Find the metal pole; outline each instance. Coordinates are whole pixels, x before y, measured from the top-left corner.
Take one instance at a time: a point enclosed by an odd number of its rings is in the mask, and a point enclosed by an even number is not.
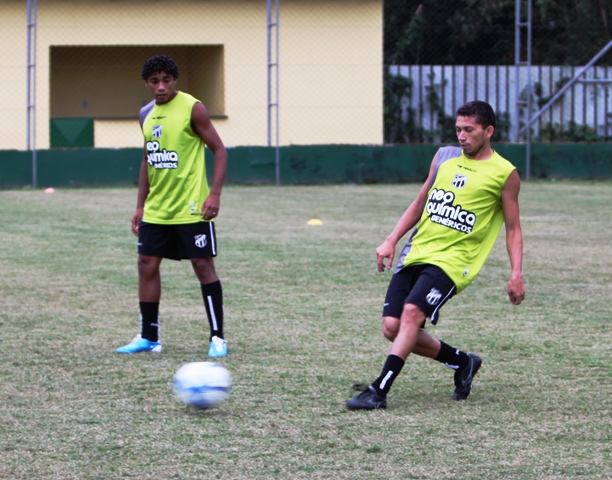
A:
[[[280,185],[280,157],[279,134],[279,124],[280,126],[279,118],[280,114],[279,103],[279,40],[280,18],[279,16],[280,12],[280,0],[276,0],[276,71],[275,69],[276,77],[276,93],[275,97],[276,99],[276,153],[275,157],[276,165],[276,186]]]
[[[527,22],[522,22],[521,4],[523,0],[515,0],[515,79],[516,119],[512,126],[512,135],[515,142],[519,142],[520,136],[524,129],[520,129],[520,111],[521,105],[526,107],[526,116],[528,124],[530,124],[531,109],[532,105],[532,80],[531,76],[532,48],[532,0],[527,0]],[[526,180],[530,180],[531,158],[531,133],[528,128],[526,136],[526,169],[525,176]],[[520,66],[527,66],[527,73],[526,100],[520,100]],[[521,61],[521,28],[527,27],[526,61]]]
[[[267,131],[267,142],[268,146],[272,146],[272,114],[273,108],[275,113],[275,163],[276,185],[280,185],[280,157],[279,134],[279,62],[278,58],[279,54],[279,28],[280,0],[274,0],[274,14],[273,16],[272,0],[267,0],[267,19],[268,23],[267,42],[268,72],[267,92],[268,100]],[[272,29],[275,28],[274,37],[274,49],[272,46],[273,41],[272,36]],[[272,72],[274,68],[274,93],[272,87],[273,77]]]
[[[519,85],[520,81],[520,67],[521,63],[520,56],[521,16],[521,0],[515,0],[515,120],[512,124],[512,129],[511,136],[514,142],[518,142],[520,137],[518,137],[520,118],[520,89]]]
[[[272,32],[272,0],[267,0],[267,145],[271,147],[271,120],[272,88],[271,82],[272,46],[271,38]]]
[[[27,120],[26,137],[27,149],[32,151],[32,184],[33,188],[37,188],[37,162],[36,139],[36,39],[37,17],[37,0],[28,0],[27,5]]]
[[[528,86],[527,109],[527,118],[531,118],[532,98],[532,79],[531,75],[532,57],[532,0],[528,0],[527,25],[527,59],[528,69],[527,78]],[[526,140],[526,172],[525,177],[526,181],[530,181],[531,159],[531,129],[527,129]]]

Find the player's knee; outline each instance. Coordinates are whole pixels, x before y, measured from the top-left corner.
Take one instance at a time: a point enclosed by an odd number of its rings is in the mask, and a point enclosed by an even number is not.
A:
[[[137,263],[139,275],[144,276],[148,276],[157,275],[159,268],[159,261],[157,258],[143,255],[139,255]]]
[[[406,324],[415,325],[419,327],[421,326],[425,318],[425,313],[416,305],[409,303],[404,304],[401,320],[401,324]]]
[[[208,257],[204,258],[197,258],[191,259],[193,269],[201,283],[204,284],[211,283],[217,280],[216,272],[215,270],[214,261],[212,257]]]
[[[382,328],[382,332],[385,338],[386,338],[390,341],[393,341],[397,335],[399,331],[400,320],[396,318],[390,317],[383,317]]]

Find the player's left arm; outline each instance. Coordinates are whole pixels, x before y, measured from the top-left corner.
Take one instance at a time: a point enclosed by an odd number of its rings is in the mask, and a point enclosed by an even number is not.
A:
[[[220,197],[227,170],[228,155],[225,147],[211,121],[208,113],[204,105],[198,102],[193,105],[191,122],[193,130],[197,133],[212,152],[214,156],[214,163],[213,178],[209,194],[201,208],[200,212],[204,220],[210,220],[218,215],[220,206]]]
[[[505,221],[506,239],[506,244],[511,266],[511,274],[507,289],[510,300],[514,305],[519,305],[523,300],[525,296],[525,289],[522,276],[523,242],[522,230],[520,223],[518,198],[520,189],[520,178],[518,173],[515,169],[508,178],[505,185],[502,190],[502,207]]]

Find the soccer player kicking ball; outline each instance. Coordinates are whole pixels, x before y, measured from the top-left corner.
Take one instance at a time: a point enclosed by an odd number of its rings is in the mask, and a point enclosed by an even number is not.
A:
[[[227,152],[202,103],[191,95],[176,90],[178,67],[171,57],[161,55],[146,60],[142,72],[142,78],[154,97],[153,101],[140,110],[140,120],[145,144],[140,172],[136,211],[131,222],[132,231],[138,238],[138,262],[141,332],[131,343],[117,349],[117,353],[161,352],[162,346],[159,337],[159,304],[161,296],[160,264],[163,258],[176,260],[189,259],[199,281],[210,328],[209,357],[227,356],[227,343],[223,335],[223,308],[222,287],[216,272],[213,258],[217,255],[217,244],[213,219],[219,214],[221,192],[227,169]],[[209,190],[205,167],[205,144],[214,153],[214,177]]]
[[[391,268],[397,242],[410,230],[416,226],[401,254],[388,288],[383,309],[383,335],[393,343],[380,375],[371,385],[347,402],[347,409],[366,410],[386,408],[386,396],[410,353],[434,359],[453,369],[455,388],[452,399],[463,400],[470,394],[472,382],[482,363],[480,356],[459,350],[435,338],[424,330],[426,317],[434,324],[438,321],[440,308],[454,295],[468,286],[480,271],[494,244],[503,223],[505,223],[507,249],[511,266],[511,274],[507,290],[511,302],[517,306],[524,300],[525,292],[522,276],[522,254],[523,244],[518,201],[520,179],[515,167],[492,149],[490,143],[495,127],[495,115],[491,106],[484,102],[476,101],[465,104],[457,111],[456,131],[460,147],[441,147],[434,156],[427,180],[390,235],[376,250],[378,271]]]

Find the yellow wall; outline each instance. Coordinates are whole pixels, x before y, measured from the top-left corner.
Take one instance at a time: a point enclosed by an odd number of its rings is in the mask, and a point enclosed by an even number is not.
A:
[[[161,47],[117,46],[51,47],[50,111],[51,118],[85,117],[101,119],[118,118],[134,118],[141,107],[151,101],[151,95],[148,89],[143,88],[144,82],[141,78],[142,61],[162,52],[172,57],[180,67],[179,78],[183,89],[205,102],[211,115],[225,115],[223,81],[223,50],[221,46],[166,46]]]
[[[26,131],[27,71],[26,2],[0,1],[0,45],[2,45],[2,57],[4,68],[5,81],[0,108],[0,149],[26,149]]]
[[[50,107],[50,46],[88,46],[204,45],[223,45],[223,85],[217,87],[225,101],[201,100],[217,112],[224,110],[225,117],[212,119],[226,145],[266,145],[267,138],[267,37],[266,0],[151,1],[65,0],[39,0],[38,13],[37,99],[37,148],[48,148]],[[281,144],[383,143],[382,100],[382,0],[280,0],[280,83],[279,138]],[[8,58],[8,71],[14,91],[0,107],[0,149],[26,149],[26,2],[0,0],[0,42],[11,47],[2,51]],[[135,111],[133,121],[100,119],[95,122],[96,147],[141,146]],[[178,87],[191,93],[198,88],[194,85],[182,85],[180,76]],[[144,57],[135,68],[135,82],[142,84],[139,75]],[[187,67],[191,84],[198,72],[196,67]],[[114,86],[105,94],[118,96],[122,93]],[[137,87],[125,86],[126,92]]]

